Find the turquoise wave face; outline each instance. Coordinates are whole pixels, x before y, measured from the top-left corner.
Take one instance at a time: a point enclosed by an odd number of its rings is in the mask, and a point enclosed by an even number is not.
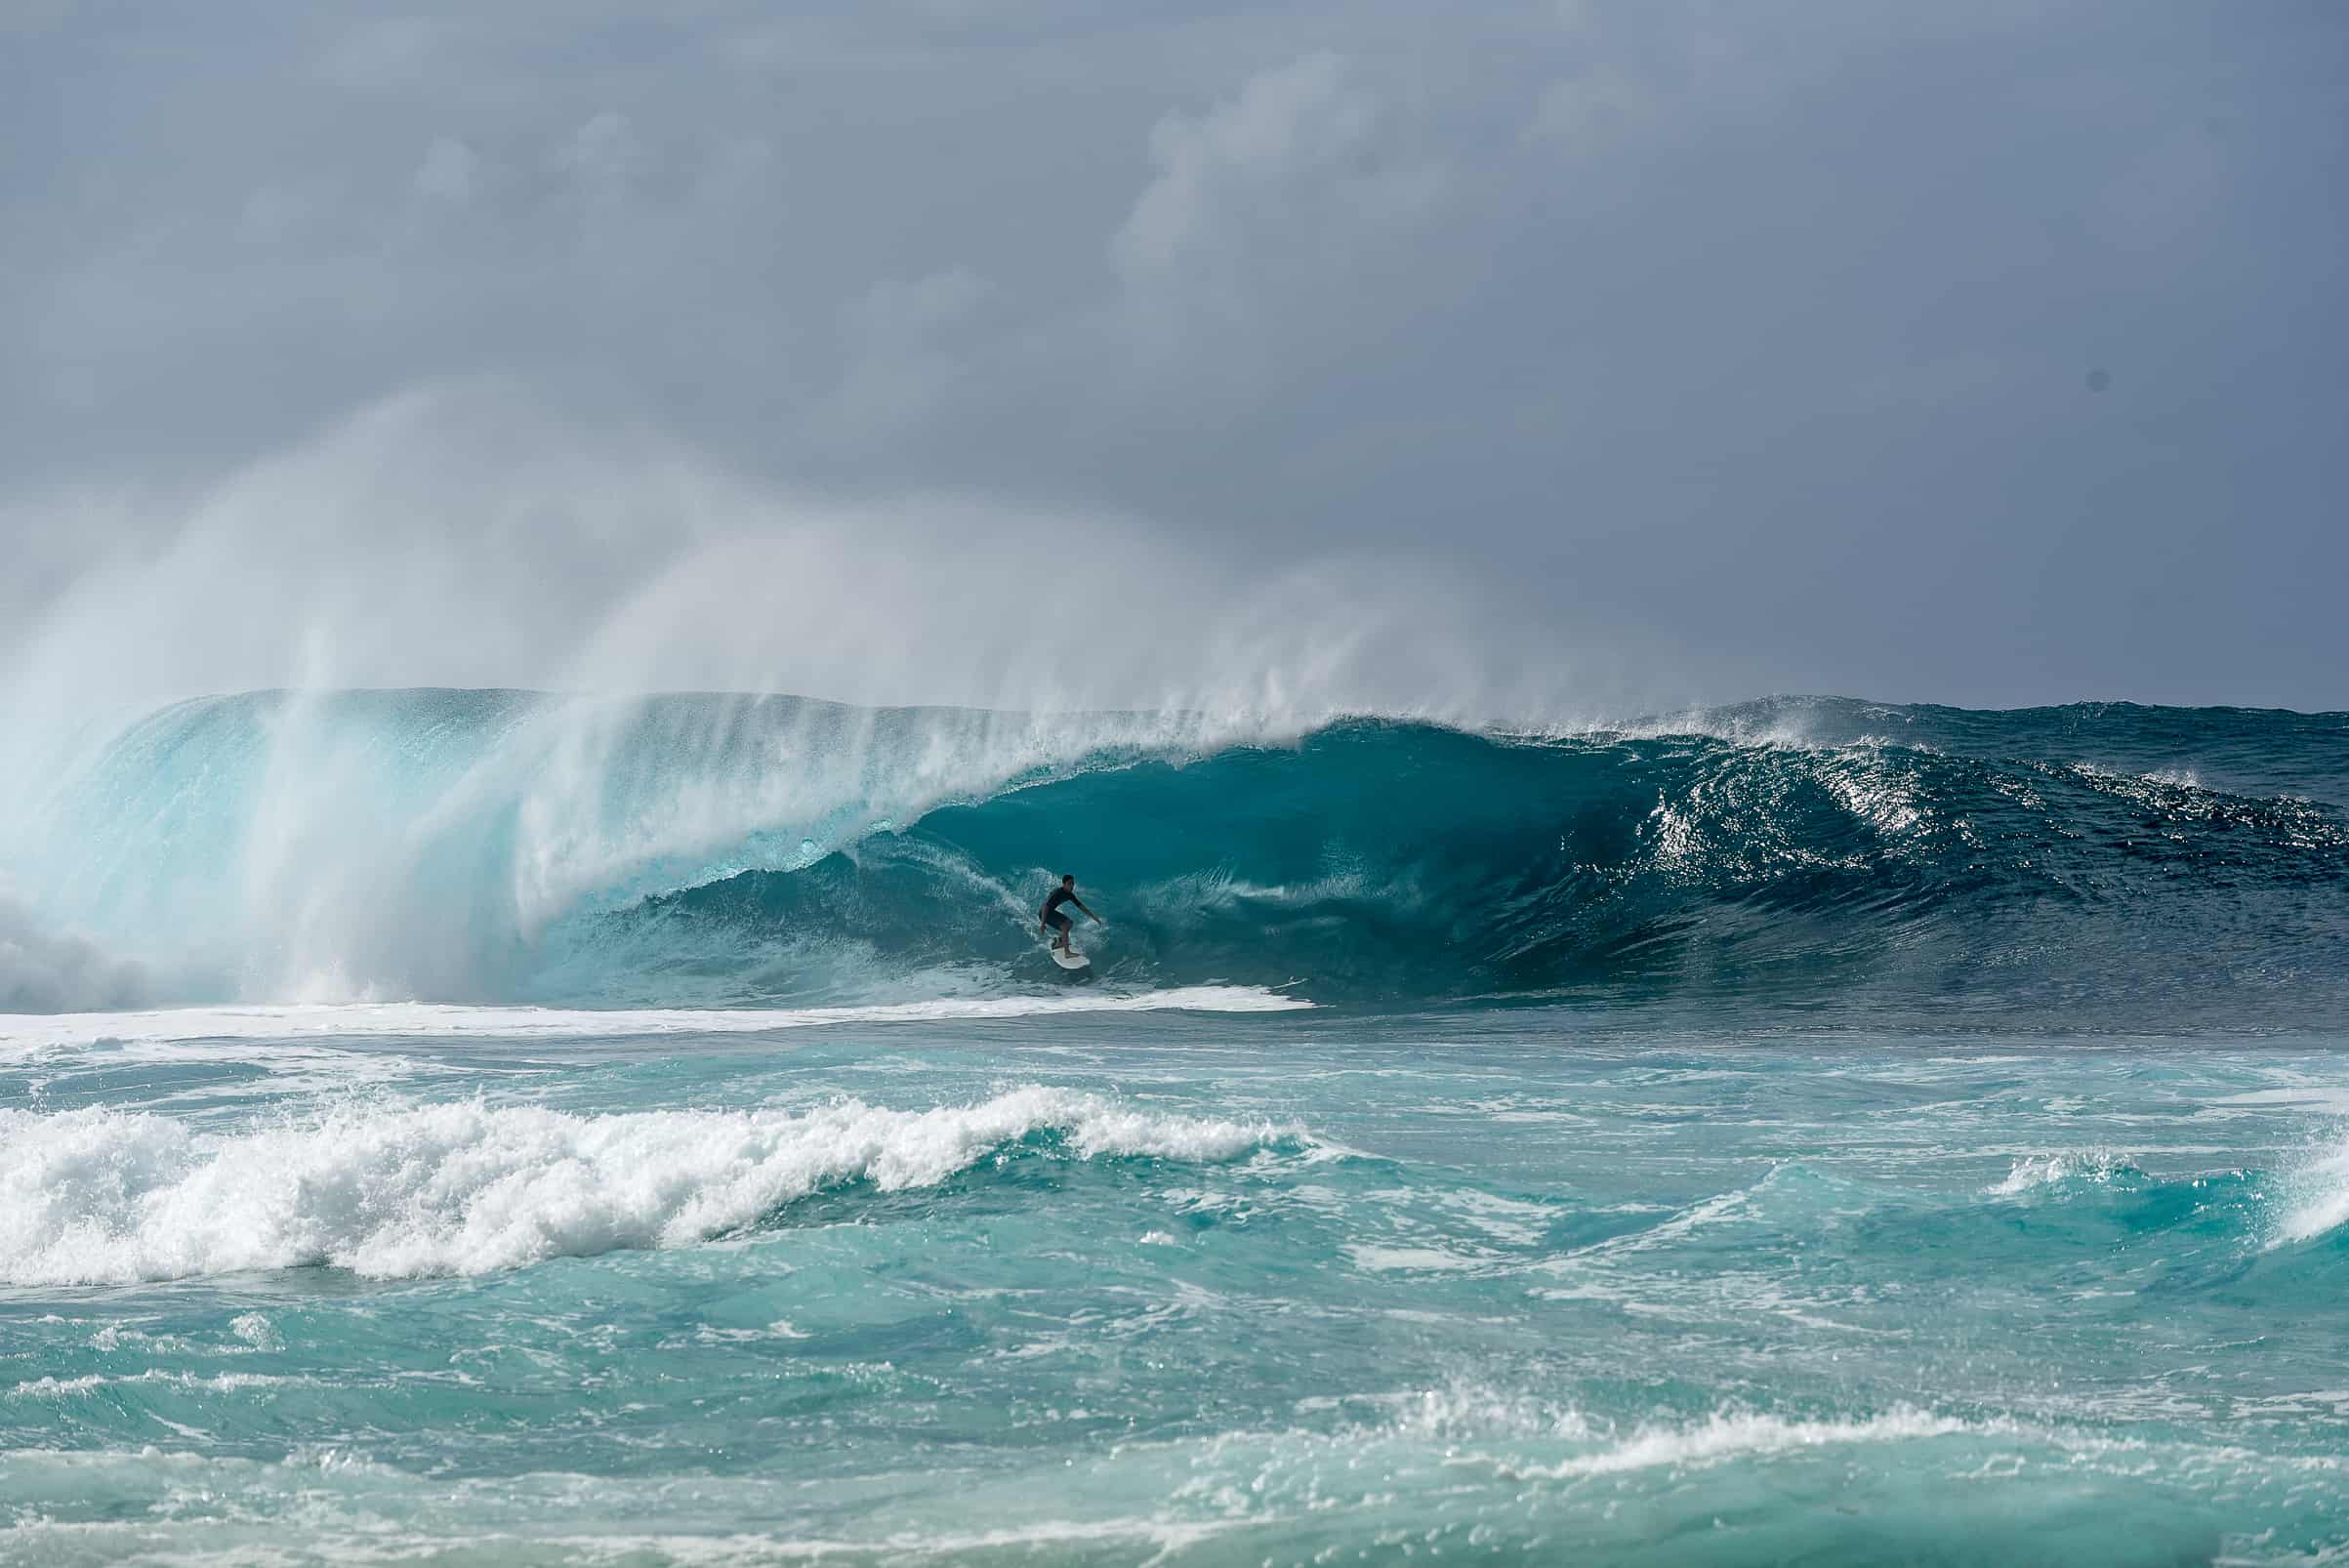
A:
[[[1079,935],[1111,985],[1300,984],[1317,999],[1411,1002],[1570,996],[2020,1015],[2064,1028],[2328,1019],[2349,1001],[2349,721],[2340,716],[2092,706],[1999,715],[1822,700],[1747,705],[1628,731],[1534,739],[1356,719],[1282,739],[1183,715],[1015,716],[707,696],[595,704],[518,693],[408,692],[226,699],[169,710],[121,737],[21,820],[10,866],[44,915],[145,965],[159,986],[203,996],[385,995],[639,1005],[817,1002],[974,993],[1058,981],[1040,950],[1033,911],[1062,870],[1110,924]]]
[[[549,996],[570,995],[600,973],[612,1001],[652,1002],[685,987],[707,1001],[752,1000],[834,983],[844,962],[861,973],[1043,974],[1032,953],[1032,910],[1060,869],[1074,872],[1110,927],[1083,936],[1112,982],[1300,984],[1317,999],[1390,1002],[1565,995],[2036,1014],[2083,1027],[2185,1016],[2220,1023],[2253,1011],[2270,1022],[2336,1016],[2347,992],[2334,958],[2349,935],[2349,816],[2333,802],[2273,793],[2306,759],[2280,743],[2277,775],[2229,776],[2239,792],[2123,768],[2144,760],[2111,749],[2106,762],[1953,753],[1911,738],[1787,745],[1695,735],[1506,740],[1405,724],[1355,722],[1326,728],[1288,748],[1239,748],[1192,763],[1143,761],[930,811],[911,826],[793,871],[749,871],[575,924],[557,934],[572,956],[541,978]],[[806,941],[802,963],[761,962]]]

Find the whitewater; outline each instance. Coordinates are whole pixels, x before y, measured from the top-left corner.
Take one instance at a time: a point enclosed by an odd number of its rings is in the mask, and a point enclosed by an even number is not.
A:
[[[2313,1563],[2349,1551],[2349,715],[2093,704],[2002,713],[1798,697],[1620,722],[1471,727],[1406,713],[875,709],[774,696],[425,689],[242,692],[24,732],[0,760],[0,1562],[1322,1562],[1344,1561]],[[1064,870],[1106,924],[1079,928],[1094,970],[1072,981],[1044,955],[1034,909]]]

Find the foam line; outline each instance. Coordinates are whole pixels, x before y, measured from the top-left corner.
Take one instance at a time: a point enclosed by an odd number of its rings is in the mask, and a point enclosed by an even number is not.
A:
[[[296,1004],[61,1014],[0,1014],[0,1052],[100,1044],[227,1039],[296,1040],[317,1037],[488,1038],[564,1038],[752,1033],[845,1024],[941,1021],[987,1021],[1065,1014],[1173,1011],[1235,1013],[1274,1012],[1311,1009],[1310,1000],[1264,987],[1203,985],[1139,992],[945,999],[879,1005],[780,1010],[674,1009],[601,1010],[462,1006],[419,1003]]]
[[[1610,1447],[1548,1466],[1500,1466],[1504,1474],[1519,1479],[1563,1480],[1634,1471],[1654,1467],[1693,1467],[1743,1457],[1846,1445],[1864,1446],[1982,1432],[1987,1427],[1904,1405],[1873,1418],[1850,1420],[1793,1420],[1747,1412],[1717,1412],[1694,1426],[1645,1426]]]
[[[1214,1163],[1276,1143],[1310,1144],[1302,1131],[1255,1120],[1178,1115],[1063,1089],[1028,1085],[978,1102],[910,1112],[845,1100],[807,1112],[680,1110],[589,1115],[474,1102],[356,1104],[319,1116],[212,1134],[171,1117],[93,1107],[47,1114],[0,1109],[0,1283],[22,1286],[109,1284],[328,1264],[379,1279],[483,1273],[560,1257],[692,1244],[751,1225],[778,1207],[825,1189],[864,1182],[885,1191],[933,1186],[1024,1139],[1051,1135],[1079,1159],[1125,1157]]]

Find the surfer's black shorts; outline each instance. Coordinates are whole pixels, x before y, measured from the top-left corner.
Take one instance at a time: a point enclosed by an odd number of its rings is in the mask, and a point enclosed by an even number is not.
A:
[[[1046,924],[1054,930],[1065,931],[1071,928],[1072,919],[1063,913],[1055,911],[1045,917]]]

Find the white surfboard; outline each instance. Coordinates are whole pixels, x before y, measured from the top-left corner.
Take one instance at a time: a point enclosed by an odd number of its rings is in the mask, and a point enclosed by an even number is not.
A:
[[[1055,946],[1048,949],[1054,963],[1064,970],[1074,971],[1090,968],[1090,959],[1081,953],[1074,953]]]

